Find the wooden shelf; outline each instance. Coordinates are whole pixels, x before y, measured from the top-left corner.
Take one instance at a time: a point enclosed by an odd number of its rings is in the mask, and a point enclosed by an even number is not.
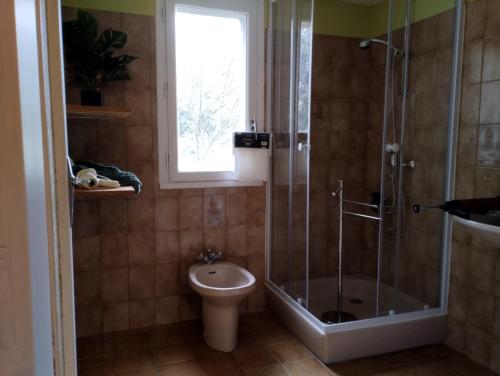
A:
[[[123,119],[131,115],[132,112],[130,108],[122,107],[94,106],[87,106],[68,104],[66,107],[67,113],[67,117],[71,119]]]
[[[107,198],[113,198],[126,197],[135,195],[135,191],[133,187],[129,186],[122,186],[124,187],[112,188],[98,188],[90,190],[79,188],[75,188],[75,199],[80,200],[85,200]]]

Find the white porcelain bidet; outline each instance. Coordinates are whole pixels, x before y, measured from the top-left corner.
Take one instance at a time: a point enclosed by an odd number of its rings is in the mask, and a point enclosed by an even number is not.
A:
[[[203,312],[204,334],[206,342],[209,346],[219,351],[230,352],[236,347],[237,340],[238,312],[239,304],[255,287],[255,277],[245,269],[235,264],[227,262],[215,262],[217,263],[205,264],[199,263],[190,267],[189,272],[189,282],[191,286],[197,293],[201,295],[203,303]]]

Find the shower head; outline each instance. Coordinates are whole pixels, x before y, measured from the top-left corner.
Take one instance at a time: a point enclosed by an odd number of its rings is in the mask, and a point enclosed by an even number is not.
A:
[[[404,53],[403,51],[397,48],[393,45],[392,44],[389,46],[388,42],[384,40],[376,38],[371,38],[373,39],[362,40],[359,45],[360,50],[361,49],[367,49],[371,47],[372,43],[375,43],[382,44],[394,50],[394,52],[403,55]]]

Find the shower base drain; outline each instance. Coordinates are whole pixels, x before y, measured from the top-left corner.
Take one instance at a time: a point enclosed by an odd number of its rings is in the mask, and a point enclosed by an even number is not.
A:
[[[321,315],[321,321],[327,324],[333,324],[345,322],[356,321],[358,320],[357,316],[351,313],[345,311],[341,311],[340,314],[340,321],[339,318],[339,312],[337,311],[327,311]]]

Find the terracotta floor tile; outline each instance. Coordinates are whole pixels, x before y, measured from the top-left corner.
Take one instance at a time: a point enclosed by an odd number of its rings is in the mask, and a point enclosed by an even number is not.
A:
[[[93,359],[89,361],[89,360],[78,361],[78,376],[110,376],[114,375],[113,368],[111,361],[105,360],[101,360]]]
[[[279,360],[268,350],[264,348],[259,347],[252,344],[245,344],[243,345],[239,345],[236,349],[232,354],[233,357],[240,368],[245,370],[260,367],[268,366],[279,363]]]
[[[138,370],[149,368],[154,366],[152,355],[151,353],[139,353],[137,354],[133,354],[123,355],[115,359],[113,363],[114,371],[118,373],[122,372]]]
[[[204,376],[203,372],[199,365],[196,361],[187,361],[185,362],[181,362],[159,367],[158,370],[158,376]]]
[[[239,367],[230,354],[225,354],[223,355],[207,357],[200,358],[198,361],[200,366],[204,373],[204,376],[234,376],[243,374]]]
[[[295,340],[276,344],[269,346],[270,351],[282,362],[296,361],[301,360],[310,359],[314,357],[312,353],[301,343]]]
[[[203,339],[201,321],[194,321],[161,326],[153,329],[129,331],[115,334],[78,339],[77,350],[79,376],[278,376],[321,376],[325,375],[346,376],[499,376],[443,345],[435,345],[376,356],[325,366],[289,331],[270,315],[260,313],[241,316],[238,346],[231,354],[218,351],[209,347]]]
[[[183,361],[194,360],[195,355],[191,348],[190,344],[182,344],[180,345],[175,345],[153,351],[153,355],[154,361],[156,365],[162,365],[174,363]]]
[[[157,371],[156,368],[147,368],[145,369],[130,371],[125,372],[116,374],[118,376],[155,376],[157,375]]]
[[[111,337],[105,336],[99,336],[97,337],[90,337],[78,339],[77,344],[77,351],[78,359],[94,358],[97,359],[108,358],[113,356],[113,343]]]
[[[319,361],[316,359],[309,359],[305,360],[284,363],[283,365],[288,372],[293,376],[331,376],[336,374],[331,371]]]
[[[246,376],[289,376],[289,373],[285,370],[281,364],[277,364],[277,365],[262,367],[244,371]]]

